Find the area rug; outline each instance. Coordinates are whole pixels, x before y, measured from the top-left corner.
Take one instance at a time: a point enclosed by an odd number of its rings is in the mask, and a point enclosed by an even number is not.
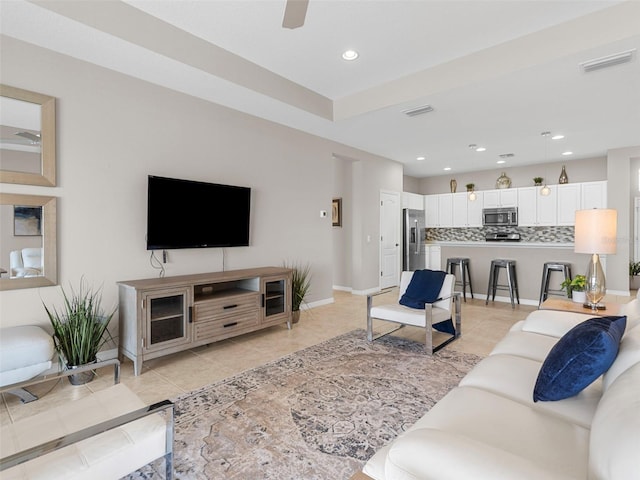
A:
[[[370,344],[363,330],[355,330],[259,367],[228,378],[175,399],[176,407],[175,430],[175,477],[184,480],[252,479],[305,480],[347,480],[378,450],[414,423],[454,386],[481,359],[475,355],[459,353],[449,347],[429,358],[422,344],[389,335]],[[161,462],[157,462],[127,477],[131,480],[164,478]]]

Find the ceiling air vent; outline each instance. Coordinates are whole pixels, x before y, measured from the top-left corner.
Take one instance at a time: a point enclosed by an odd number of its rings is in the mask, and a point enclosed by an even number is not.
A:
[[[580,64],[584,72],[587,73],[605,68],[606,68],[631,61],[635,52],[635,48],[627,51],[591,60]]]
[[[428,105],[424,105],[422,106],[421,106],[405,110],[401,112],[410,117],[412,117],[420,115],[431,112],[435,109],[432,106]]]

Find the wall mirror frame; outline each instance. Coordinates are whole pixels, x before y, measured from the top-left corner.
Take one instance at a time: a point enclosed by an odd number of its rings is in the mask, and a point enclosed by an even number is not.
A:
[[[0,277],[0,291],[57,285],[57,254],[56,229],[57,221],[56,217],[57,197],[0,193],[0,205],[42,206],[42,223],[41,227],[43,255],[43,275],[39,276],[19,278],[4,278],[4,275],[9,275],[10,267],[1,265],[8,272]],[[2,232],[6,236],[9,232]]]
[[[45,95],[9,86],[0,84],[0,96],[34,104],[40,105],[41,133],[41,174],[6,170],[0,169],[0,182],[6,183],[47,186],[56,186],[56,145],[55,98]]]

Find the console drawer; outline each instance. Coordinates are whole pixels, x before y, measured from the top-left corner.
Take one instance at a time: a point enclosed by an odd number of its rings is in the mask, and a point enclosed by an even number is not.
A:
[[[260,307],[260,294],[257,292],[250,292],[234,295],[232,295],[195,303],[193,314],[193,321],[196,325],[201,322],[208,322],[214,320],[223,319],[227,317],[254,313],[259,313]]]
[[[231,315],[213,320],[205,321],[194,323],[194,341],[198,342],[203,340],[224,338],[254,330],[258,324],[259,326],[260,310],[254,308],[252,311]]]

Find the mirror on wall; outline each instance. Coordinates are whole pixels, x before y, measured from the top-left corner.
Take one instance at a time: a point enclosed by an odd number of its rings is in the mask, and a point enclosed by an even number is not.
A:
[[[0,85],[0,182],[32,185],[51,186],[56,186],[56,163],[55,98],[45,95],[5,85]]]
[[[7,290],[57,285],[56,232],[56,197],[0,193],[0,290]]]

